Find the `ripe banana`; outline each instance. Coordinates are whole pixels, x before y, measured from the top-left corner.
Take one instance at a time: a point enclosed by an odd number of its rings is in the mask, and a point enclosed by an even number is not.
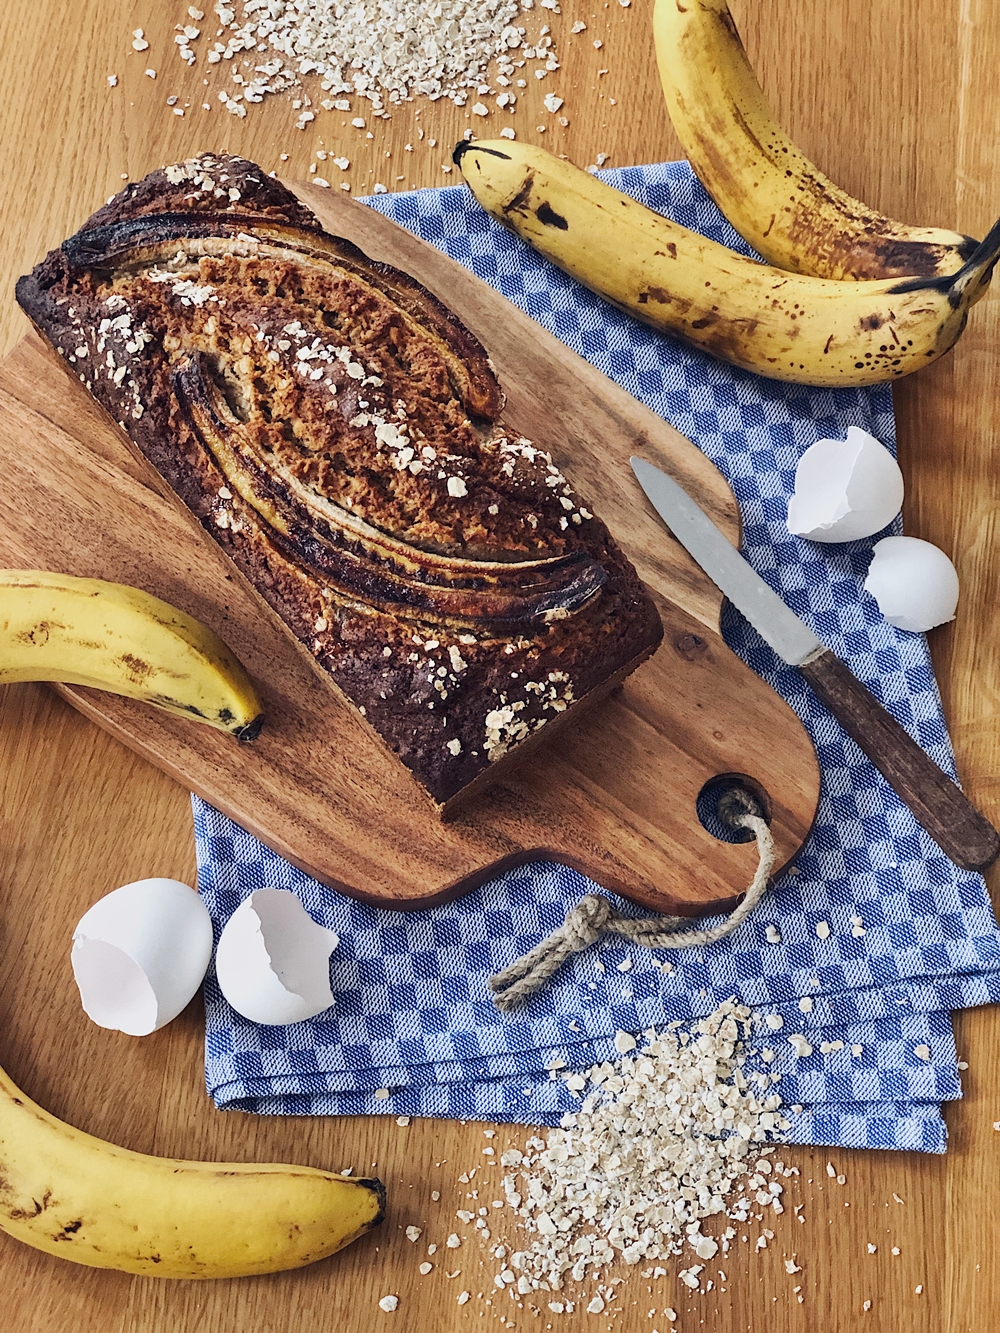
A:
[[[776,123],[753,72],[725,0],[656,0],[654,15],[655,46],[668,110],[686,156],[714,201],[733,226],[767,262],[784,269],[832,279],[873,279],[911,275],[931,277],[955,274],[972,255],[977,242],[952,231],[908,226],[885,217],[840,189],[810,162]]]
[[[969,308],[984,294],[1000,252],[1000,222],[957,274],[947,278],[843,282],[790,273],[745,258],[670,221],[576,167],[535,146],[501,140],[461,142],[452,154],[479,203],[569,274],[632,315],[732,364],[774,379],[821,386],[846,387],[896,380],[932,362],[953,345],[965,326]]]
[[[228,732],[245,741],[257,736],[263,719],[259,700],[247,672],[218,636],[205,625],[157,598],[126,585],[44,571],[0,569],[0,682],[51,681],[90,686],[141,700],[172,713]]]
[[[38,1249],[90,1267],[115,1269],[138,1275],[190,1279],[235,1277],[298,1268],[330,1255],[377,1225],[384,1215],[385,1190],[376,1179],[351,1179],[305,1166],[184,1161],[148,1156],[112,1145],[63,1123],[28,1099],[0,1069],[0,1230]]]

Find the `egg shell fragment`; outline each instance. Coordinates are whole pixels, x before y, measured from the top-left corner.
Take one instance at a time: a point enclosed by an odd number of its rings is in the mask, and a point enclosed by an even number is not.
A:
[[[184,1009],[199,989],[211,959],[212,929],[210,915],[192,887],[172,879],[150,878],[122,886],[99,900],[82,917],[74,930],[71,963],[85,1012],[99,1026],[139,1037],[164,1027]]]
[[[906,631],[923,632],[954,619],[959,596],[959,580],[954,566],[948,556],[933,544],[914,537],[895,536],[882,539],[873,547],[873,557],[863,588],[874,597],[884,618],[891,624]]]
[[[796,469],[794,493],[788,504],[787,526],[791,533],[821,543],[847,542],[874,535],[887,526],[901,509],[904,491],[903,477],[895,458],[876,438],[860,428],[850,426],[845,441],[823,439],[810,446],[801,457]]]
[[[335,932],[315,923],[294,892],[267,887],[252,893],[236,910],[225,924],[216,952],[216,973],[221,991],[233,1009],[251,1021],[266,1025],[283,1025],[310,1019],[334,1004],[329,978],[329,959],[340,940]]]

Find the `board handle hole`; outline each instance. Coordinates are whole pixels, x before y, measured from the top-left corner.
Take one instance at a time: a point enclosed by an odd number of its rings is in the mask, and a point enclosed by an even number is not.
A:
[[[754,840],[754,835],[750,829],[734,826],[726,820],[726,809],[731,803],[722,799],[735,792],[752,804],[753,812],[761,815],[769,825],[772,817],[771,805],[767,792],[757,781],[748,775],[738,773],[718,774],[705,783],[698,795],[696,803],[696,811],[702,827],[718,840],[730,843],[746,843]]]

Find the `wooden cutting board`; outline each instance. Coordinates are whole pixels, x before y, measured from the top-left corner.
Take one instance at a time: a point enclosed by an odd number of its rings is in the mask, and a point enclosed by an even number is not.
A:
[[[489,350],[508,398],[507,418],[516,429],[550,451],[573,485],[604,519],[656,596],[666,632],[661,649],[617,693],[480,796],[450,822],[442,823],[407,771],[392,761],[356,715],[336,699],[269,610],[46,345],[30,334],[0,366],[0,457],[6,510],[0,532],[0,562],[8,566],[41,567],[124,582],[146,589],[210,624],[235,650],[259,684],[268,720],[251,747],[126,699],[78,687],[57,687],[81,711],[213,804],[301,869],[352,896],[383,905],[419,907],[467,892],[505,868],[542,857],[567,863],[651,909],[692,913],[733,899],[747,886],[756,864],[755,846],[721,841],[702,826],[695,806],[701,790],[719,775],[745,775],[766,792],[782,864],[794,856],[810,829],[818,799],[819,771],[810,740],[789,707],[726,647],[719,632],[721,595],[662,526],[633,479],[627,458],[637,452],[672,473],[737,543],[739,514],[727,482],[695,446],[458,264],[363,205],[312,185],[293,186],[329,229],[412,274],[455,310]]]

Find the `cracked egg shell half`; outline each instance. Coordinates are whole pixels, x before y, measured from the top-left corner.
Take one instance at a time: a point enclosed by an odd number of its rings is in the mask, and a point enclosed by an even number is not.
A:
[[[213,924],[199,895],[185,883],[165,878],[150,878],[124,885],[103,897],[84,914],[74,930],[71,963],[85,1013],[99,1026],[137,1036],[147,1035],[166,1025],[186,1007],[202,983],[211,958]]]
[[[251,893],[226,922],[216,950],[216,972],[220,989],[231,1007],[248,1020],[265,1025],[283,1025],[303,1021],[328,1009],[334,1002],[329,979],[329,959],[339,940],[335,932],[316,923],[293,892],[275,888],[264,888]]]
[[[803,453],[796,468],[794,493],[788,504],[787,527],[792,534],[820,543],[841,543],[872,536],[884,529],[901,510],[904,492],[903,476],[895,458],[876,438],[860,428],[852,426],[848,428],[846,441],[827,439],[817,441]]]
[[[959,581],[957,572],[948,555],[931,543],[915,537],[893,536],[878,541],[873,548],[873,557],[864,585],[864,590],[874,597],[884,618],[897,628],[912,632],[924,632],[955,618],[959,595]]]

